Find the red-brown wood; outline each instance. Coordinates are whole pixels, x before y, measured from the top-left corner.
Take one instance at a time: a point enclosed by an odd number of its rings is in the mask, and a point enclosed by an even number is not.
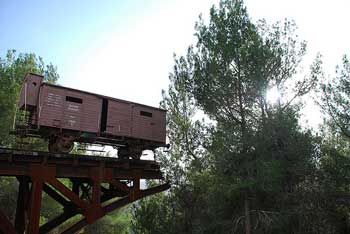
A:
[[[28,234],[37,234],[39,231],[40,214],[42,195],[42,189],[43,183],[40,179],[36,178],[33,178],[32,186],[31,191],[31,200],[29,214],[30,220],[29,218],[29,223]]]
[[[39,93],[40,87],[43,81],[43,76],[35,74],[29,73],[25,75],[24,81],[22,87],[22,95],[20,96],[19,105],[19,109],[26,110],[31,110],[35,108],[37,108],[38,100]]]
[[[110,100],[109,103],[108,108],[107,123],[107,127],[106,132],[113,135],[122,136],[126,136],[130,137],[131,135],[132,113],[132,106],[130,103],[113,100]]]
[[[99,132],[99,128],[102,102],[101,98],[94,95],[82,93],[47,85],[43,85],[41,88],[40,97],[40,111],[38,124],[41,126],[60,128],[69,130],[73,130],[91,132],[95,133]],[[82,103],[67,101],[67,97],[71,97],[81,99]]]
[[[162,109],[105,96],[51,84],[43,83],[43,76],[32,74],[27,74],[25,79],[20,97],[19,109],[28,111],[23,113],[19,113],[18,116],[24,116],[22,120],[19,124],[15,124],[16,129],[12,133],[23,137],[36,137],[43,138],[49,141],[49,150],[52,152],[69,152],[72,150],[73,142],[92,143],[116,146],[126,151],[119,156],[124,157],[132,157],[138,159],[143,150],[153,150],[157,148],[166,146],[166,111]]]
[[[132,112],[132,137],[159,142],[165,142],[166,131],[165,128],[166,123],[165,122],[165,112],[160,110],[156,110],[150,107],[146,107],[141,105],[134,105]],[[152,115],[145,115],[142,113],[148,113]]]
[[[27,178],[23,176],[22,176],[18,178],[19,182],[19,186],[17,202],[16,210],[15,227],[16,230],[18,234],[23,234],[25,230],[25,224],[26,216],[25,218],[26,213],[26,209],[29,198],[29,182]]]
[[[65,186],[65,185],[55,178],[52,178],[49,182],[49,184],[56,188],[59,191],[66,197],[71,200],[74,204],[81,208],[83,208],[87,207],[87,203],[82,200],[74,193]]]

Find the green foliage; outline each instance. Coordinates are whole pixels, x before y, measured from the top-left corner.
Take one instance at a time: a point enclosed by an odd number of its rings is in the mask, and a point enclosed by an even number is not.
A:
[[[143,199],[137,203],[133,208],[138,210],[134,215],[133,226],[133,230],[135,234],[150,234],[177,233],[177,229],[174,214],[169,206],[171,201],[166,195],[162,194],[158,194],[158,195],[148,198]]]
[[[185,183],[187,179],[184,173],[186,171],[194,169],[201,170],[207,165],[207,156],[204,148],[207,143],[207,130],[204,126],[204,120],[194,120],[199,111],[195,106],[193,96],[186,89],[190,66],[185,59],[182,57],[175,60],[174,72],[170,76],[170,83],[168,93],[163,92],[163,100],[161,104],[161,107],[167,110],[167,134],[168,138],[171,143],[171,148],[167,154],[160,152],[155,156],[159,158],[166,175],[169,180],[176,184]]]
[[[195,48],[190,50],[189,64],[193,64],[193,76],[189,77],[190,89],[199,105],[210,118],[216,121],[216,126],[212,133],[212,143],[208,150],[213,155],[215,168],[214,175],[219,186],[218,196],[234,197],[239,205],[228,202],[225,206],[237,212],[244,209],[243,204],[250,204],[257,213],[264,211],[265,216],[276,209],[272,199],[285,193],[290,193],[307,174],[312,169],[310,164],[313,152],[312,136],[308,132],[303,133],[298,125],[298,113],[300,105],[291,103],[308,92],[316,83],[319,72],[318,68],[319,60],[315,61],[311,71],[311,75],[299,81],[295,78],[298,73],[298,67],[306,50],[306,43],[298,41],[294,23],[287,21],[269,26],[263,20],[256,25],[251,22],[242,1],[221,1],[219,8],[212,7],[210,14],[211,18],[208,27],[202,20],[197,25],[197,32],[198,42]],[[238,224],[242,224],[241,231],[254,228],[258,231],[266,231],[260,216],[250,212],[248,207],[243,216],[237,215],[233,224],[231,212],[224,212],[221,220],[225,220],[226,229],[236,229]],[[275,85],[282,96],[276,105],[267,102],[266,97],[267,90]],[[287,93],[293,93],[292,98],[287,98]],[[271,228],[273,224],[273,218],[268,224]]]
[[[340,132],[347,137],[350,138],[350,115],[349,111],[350,101],[350,62],[347,56],[344,55],[342,62],[342,65],[337,67],[335,77],[328,82],[321,84],[321,102],[320,104],[322,108],[329,117],[328,123],[335,129]]]
[[[9,177],[0,177],[0,187],[1,185],[0,194],[0,208],[11,220],[14,219],[15,215],[15,207],[17,200],[16,200],[18,192],[18,183],[16,179]]]
[[[196,26],[197,43],[189,48],[186,56],[175,57],[175,62],[168,89],[163,95],[161,106],[167,110],[167,134],[171,147],[168,153],[156,152],[156,157],[172,187],[169,191],[143,199],[133,205],[132,212],[127,208],[111,215],[84,229],[83,233],[120,233],[151,234],[164,233],[195,234],[248,233],[332,234],[350,232],[350,187],[349,114],[350,62],[344,55],[342,67],[338,67],[335,78],[321,86],[321,106],[328,115],[327,121],[329,128],[325,126],[317,136],[299,125],[299,112],[302,108],[301,97],[315,89],[317,81],[322,74],[321,55],[317,56],[306,75],[301,73],[300,65],[306,52],[306,42],[298,39],[295,22],[287,20],[270,25],[263,20],[253,24],[242,0],[222,0],[219,5],[211,7],[209,23],[200,18]],[[42,60],[34,55],[21,55],[17,57],[10,51],[5,59],[1,59],[1,71],[0,102],[0,118],[8,130],[15,109],[14,101],[18,94],[22,78],[15,77],[26,69],[37,69],[51,77],[57,77],[55,69],[44,66]],[[4,177],[1,182],[10,195],[0,192],[0,204],[12,204],[16,193],[17,182]],[[51,203],[50,199],[44,198],[43,221],[55,216],[59,207]],[[281,95],[275,104],[267,101],[266,92],[274,86]],[[0,144],[12,145],[13,140],[0,131]],[[13,209],[8,206],[6,211],[9,217],[13,217]]]
[[[22,82],[26,73],[31,72],[44,75],[46,82],[54,83],[58,80],[59,76],[57,72],[57,68],[51,64],[46,65],[41,57],[38,57],[34,54],[17,54],[15,50],[9,50],[7,53],[5,58],[0,58],[0,145],[7,146],[14,146],[15,142],[14,136],[8,134],[12,128],[20,92],[22,86]]]
[[[316,58],[307,74],[301,74],[300,64],[306,52],[306,42],[298,40],[295,23],[287,20],[269,26],[264,20],[254,24],[250,19],[242,0],[223,0],[218,7],[213,6],[210,11],[210,19],[207,24],[201,17],[196,27],[197,44],[189,48],[187,55],[175,59],[174,71],[170,76],[170,85],[167,93],[164,92],[162,106],[168,110],[168,136],[172,148],[168,155],[159,154],[158,158],[174,187],[167,193],[142,200],[134,209],[134,222],[133,227],[136,233],[316,233],[347,233],[349,229],[349,212],[346,198],[349,194],[348,177],[348,144],[342,143],[331,137],[332,141],[325,141],[299,126],[299,112],[302,107],[301,98],[316,87],[317,82],[322,73],[322,63],[320,54]],[[281,95],[276,103],[269,103],[266,97],[267,90],[275,86]],[[207,121],[196,121],[199,116],[203,117]],[[335,190],[333,196],[329,192],[331,187]]]
[[[320,98],[319,104],[325,115],[324,121],[326,125],[322,127],[321,136],[323,139],[321,148],[322,152],[322,157],[320,157],[319,184],[319,189],[318,193],[327,201],[324,206],[324,210],[328,217],[324,218],[325,222],[324,226],[330,230],[333,229],[335,233],[348,233],[350,230],[350,204],[349,200],[350,190],[350,147],[349,142],[350,136],[349,132],[350,122],[349,109],[350,97],[349,93],[350,87],[349,78],[350,80],[350,63],[348,57],[344,55],[342,61],[341,65],[336,67],[336,71],[334,76],[326,81],[321,82],[319,90]]]
[[[128,207],[116,211],[104,217],[93,224],[86,227],[83,231],[84,234],[130,234],[131,217],[130,213],[130,209]]]
[[[170,193],[165,193],[143,199],[134,206],[133,219],[133,232],[138,233],[200,233],[202,228],[199,224],[204,209],[206,209],[204,200],[206,197],[201,196],[206,190],[202,183],[208,183],[209,160],[210,158],[205,148],[208,143],[208,130],[204,126],[204,120],[198,120],[198,108],[196,108],[193,95],[187,91],[187,86],[186,82],[190,74],[189,69],[191,65],[187,63],[185,58],[181,57],[175,60],[175,64],[173,72],[170,76],[170,85],[167,93],[163,91],[163,99],[161,106],[168,110],[167,115],[167,133],[171,146],[169,153],[157,152],[156,157],[159,161],[167,179],[171,182],[172,186]]]

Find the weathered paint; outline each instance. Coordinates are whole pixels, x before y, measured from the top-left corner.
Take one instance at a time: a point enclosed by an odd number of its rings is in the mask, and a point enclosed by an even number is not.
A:
[[[63,89],[57,86],[49,86],[44,84],[41,88],[39,104],[38,124],[41,126],[53,127],[63,129],[91,132],[97,133],[99,130],[99,125],[102,100],[96,96]],[[82,103],[73,102],[66,99],[70,97],[81,99]]]

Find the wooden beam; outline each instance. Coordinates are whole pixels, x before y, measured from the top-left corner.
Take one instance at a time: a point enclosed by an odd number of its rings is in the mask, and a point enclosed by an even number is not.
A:
[[[25,216],[27,205],[29,198],[29,182],[27,177],[21,176],[22,177],[18,177],[19,184],[19,188],[18,193],[16,211],[15,224],[15,228],[18,234],[23,234],[25,230]]]
[[[40,180],[34,180],[32,183],[31,199],[29,215],[30,219],[29,220],[29,228],[28,233],[31,234],[38,234],[39,232],[40,213],[42,196],[42,192],[43,182]]]
[[[74,204],[81,208],[85,208],[87,205],[87,203],[83,200],[78,197],[75,193],[70,190],[63,184],[58,180],[56,178],[52,178],[49,182],[49,184],[53,186],[55,188],[66,197],[70,199]]]
[[[162,191],[170,187],[167,185],[163,185],[153,188],[145,190],[140,190],[140,178],[145,179],[163,179],[162,174],[156,162],[137,160],[122,160],[110,158],[92,157],[87,156],[76,158],[70,155],[61,155],[42,152],[20,152],[9,150],[2,152],[0,147],[0,156],[6,156],[8,154],[11,161],[4,157],[0,157],[0,176],[18,176],[20,184],[17,205],[15,225],[12,225],[10,221],[2,214],[0,214],[0,228],[7,234],[30,234],[44,234],[49,232],[77,214],[83,214],[82,219],[64,231],[63,234],[72,234],[89,224],[94,222],[108,213],[143,197]],[[45,224],[39,228],[41,203],[43,190],[56,201],[64,206],[63,213]],[[92,195],[91,201],[80,198],[84,181],[92,185],[87,192]],[[72,189],[60,182],[57,178],[65,178],[70,179],[73,183]],[[128,180],[133,181],[133,187],[126,184],[120,180]],[[103,183],[109,183],[109,189],[103,188]],[[31,182],[31,190],[28,189]],[[26,177],[27,181],[23,182]]]
[[[88,223],[86,219],[84,219],[86,218],[82,219],[73,225],[69,227],[60,234],[74,234],[76,233],[83,228],[88,225]]]
[[[122,191],[127,193],[130,192],[131,189],[126,185],[120,182],[115,179],[110,179],[108,182],[116,188]]]
[[[66,200],[63,196],[46,184],[44,184],[43,187],[44,192],[52,198],[63,206],[66,207],[66,206],[70,206],[71,204],[70,202]]]
[[[39,234],[45,234],[49,232],[63,223],[77,214],[78,214],[78,210],[74,209],[70,211],[65,211],[65,212],[58,216],[41,226],[39,230]]]
[[[167,184],[160,185],[155,187],[144,190],[140,190],[137,197],[134,197],[132,200],[130,196],[132,196],[132,192],[129,193],[129,196],[126,196],[118,200],[111,203],[104,207],[103,208],[104,213],[106,214],[111,212],[119,208],[131,203],[134,201],[142,198],[148,196],[164,191],[170,188],[170,186],[167,182]],[[73,234],[75,233],[84,227],[89,224],[89,223],[85,217],[84,217],[76,223],[71,226],[68,228],[63,232],[60,234]]]

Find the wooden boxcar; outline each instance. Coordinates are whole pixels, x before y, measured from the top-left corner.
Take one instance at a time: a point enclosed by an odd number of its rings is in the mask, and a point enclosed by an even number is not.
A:
[[[43,76],[31,73],[28,73],[25,77],[19,101],[19,109],[27,113],[26,121],[26,125],[17,125],[15,133],[23,137],[40,137],[48,140],[48,147],[50,152],[58,152],[67,153],[71,151],[75,142],[88,143],[95,143],[117,147],[119,157],[128,157],[139,158],[143,150],[153,150],[158,147],[162,147],[166,146],[166,111],[162,109],[87,92],[70,88],[55,85],[43,82]]]

